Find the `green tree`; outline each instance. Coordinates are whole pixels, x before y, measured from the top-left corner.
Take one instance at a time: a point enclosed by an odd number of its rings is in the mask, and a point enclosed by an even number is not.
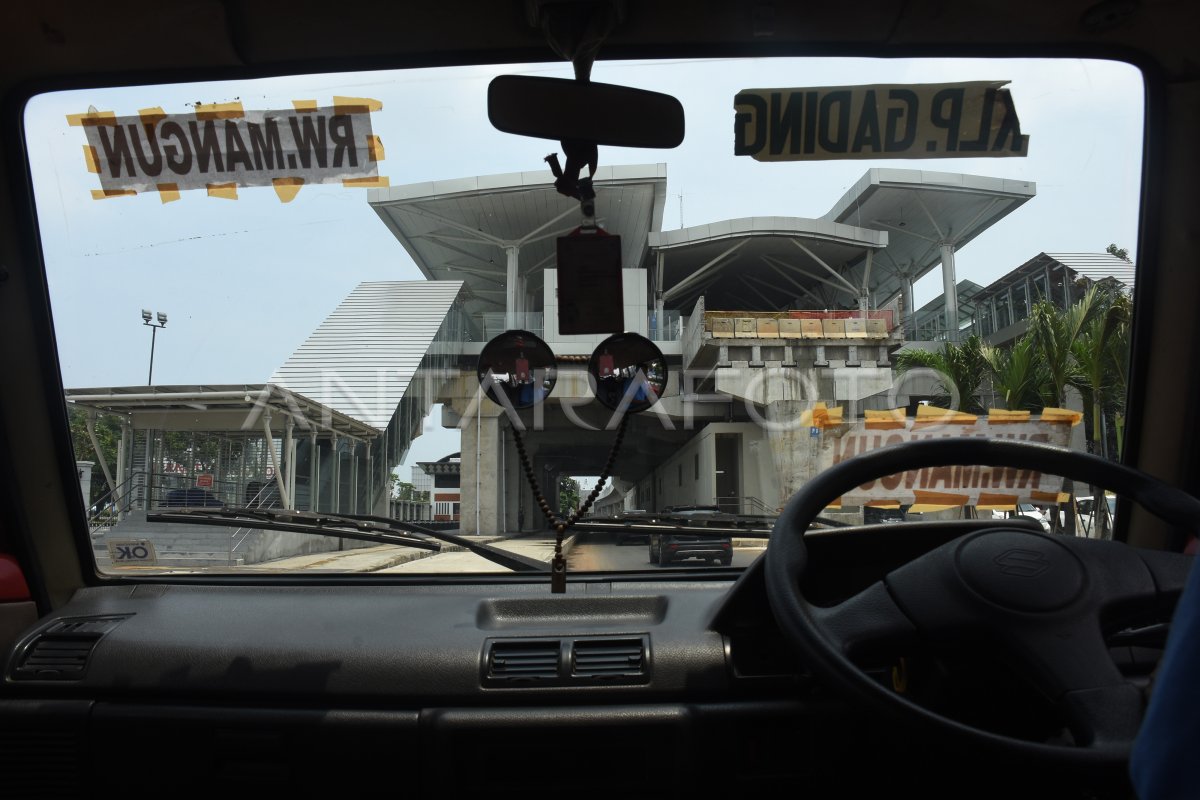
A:
[[[1124,375],[1127,368],[1123,363],[1128,359],[1128,336],[1122,332],[1128,329],[1131,308],[1127,297],[1115,292],[1102,301],[1102,310],[1089,322],[1073,345],[1073,353],[1078,369],[1075,384],[1084,400],[1085,428],[1088,433],[1087,444],[1089,452],[1109,457],[1104,435],[1105,420],[1124,406],[1126,386]],[[1107,503],[1103,502],[1103,487],[1091,485],[1091,494],[1094,499],[1094,524],[1099,538],[1109,538],[1109,522],[1107,512]]]
[[[91,412],[87,409],[68,405],[69,427],[76,460],[96,462],[93,472],[90,497],[88,503],[89,508],[103,498],[110,490],[104,475],[104,470],[100,463],[87,430],[88,417]],[[117,450],[121,435],[120,420],[112,415],[97,413],[95,415],[94,429],[100,448],[100,455],[117,481]]]
[[[1119,338],[1123,341],[1128,337],[1118,337],[1119,330],[1128,325],[1129,303],[1119,296],[1103,303],[1101,310],[1087,324],[1072,344],[1072,354],[1077,368],[1072,383],[1079,391],[1084,400],[1087,427],[1090,432],[1088,443],[1090,452],[1104,454],[1102,443],[1102,423],[1107,411],[1123,404],[1124,393],[1115,345]]]
[[[393,472],[392,476],[393,488],[392,495],[396,500],[429,503],[429,492],[416,490],[415,485],[409,482],[400,481],[398,475]]]
[[[1128,262],[1130,261],[1127,248],[1120,248],[1115,244],[1109,244],[1106,249],[1106,252],[1122,259]]]
[[[1098,286],[1094,285],[1088,288],[1081,299],[1064,311],[1043,298],[1034,304],[1030,318],[1029,332],[1033,339],[1035,351],[1047,373],[1047,402],[1060,408],[1066,405],[1066,388],[1079,381],[1079,368],[1074,351],[1075,343],[1092,319],[1104,311],[1105,297]]]
[[[1048,382],[1048,375],[1037,355],[1034,338],[1027,334],[1009,348],[984,346],[983,355],[988,365],[993,390],[998,394],[1000,404],[1007,410],[1037,410],[1043,406],[1042,398]]]
[[[960,343],[946,342],[939,351],[909,350],[898,353],[895,360],[897,371],[904,373],[917,369],[933,370],[937,375],[937,388],[939,392],[932,400],[939,406],[980,414],[984,409],[977,395],[980,387],[989,372],[989,365],[984,356],[982,340],[976,335],[972,335]]]
[[[1119,301],[1124,303],[1126,307],[1123,321],[1117,326],[1111,337],[1111,363],[1115,385],[1113,413],[1117,460],[1123,459],[1123,443],[1125,404],[1128,393],[1129,366],[1131,357],[1131,316],[1132,302],[1125,296]]]
[[[561,514],[568,514],[575,510],[580,504],[580,487],[577,481],[566,475],[560,475],[558,483],[558,496],[559,502],[558,507]]]
[[[1128,369],[1128,333],[1130,305],[1127,297],[1108,284],[1093,284],[1071,308],[1061,310],[1044,300],[1036,303],[1031,316],[1029,334],[1033,341],[1035,351],[1047,375],[1046,401],[1058,406],[1066,405],[1066,388],[1073,387],[1079,391],[1084,403],[1085,428],[1089,452],[1107,454],[1101,445],[1105,416],[1123,407]],[[1098,500],[1097,524],[1101,535],[1106,532],[1102,487],[1091,486],[1091,495]],[[1071,483],[1064,480],[1064,491],[1071,491]],[[1067,530],[1073,531],[1073,516]]]

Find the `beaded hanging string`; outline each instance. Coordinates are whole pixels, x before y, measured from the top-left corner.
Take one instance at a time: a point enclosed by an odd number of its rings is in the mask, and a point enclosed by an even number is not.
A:
[[[583,504],[566,518],[561,518],[550,506],[540,487],[528,457],[520,431],[514,426],[512,430],[522,467],[542,513],[553,526],[556,533],[554,554],[551,564],[551,593],[566,593],[566,562],[562,552],[562,545],[565,532],[582,516],[587,512],[598,497],[614,466],[615,460],[623,440],[629,415],[623,413],[616,432],[616,437],[603,470],[595,486]]]

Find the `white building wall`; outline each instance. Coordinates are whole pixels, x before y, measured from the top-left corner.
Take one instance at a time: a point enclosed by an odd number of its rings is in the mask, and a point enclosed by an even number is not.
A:
[[[716,435],[720,433],[741,433],[741,457],[740,461],[742,497],[754,496],[767,508],[773,510],[782,506],[784,498],[779,497],[779,482],[772,454],[763,429],[754,423],[709,423],[671,457],[637,486],[640,497],[654,497],[653,507],[646,510],[657,511],[671,505],[712,505],[716,503]],[[699,474],[695,474],[698,458]]]

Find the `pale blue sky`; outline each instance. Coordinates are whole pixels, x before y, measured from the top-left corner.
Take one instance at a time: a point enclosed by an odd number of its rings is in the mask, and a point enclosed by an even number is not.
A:
[[[64,383],[68,387],[137,385],[145,383],[150,334],[140,323],[140,308],[166,311],[170,320],[155,349],[155,384],[263,382],[359,281],[421,278],[414,265],[366,202],[366,192],[334,186],[307,186],[286,206],[268,189],[240,189],[237,202],[211,198],[200,192],[184,192],[181,200],[163,205],[155,194],[95,201],[89,194],[99,183],[83,166],[83,130],[67,126],[65,116],[95,108],[128,115],[153,105],[175,114],[189,111],[193,103],[240,100],[246,109],[289,108],[294,98],[329,103],[334,95],[365,96],[383,101],[372,122],[387,151],[381,170],[393,185],[545,168],[542,159],[556,144],[498,133],[486,120],[486,86],[496,74],[570,75],[567,65],[506,66],[362,73],[62,92],[38,96],[26,107],[26,130]],[[672,93],[682,101],[688,119],[685,143],[672,151],[601,149],[601,164],[666,162],[669,199],[663,227],[671,228],[684,224],[758,215],[821,216],[871,166],[969,173],[1036,181],[1038,196],[963,249],[957,256],[958,276],[986,284],[1041,251],[1101,251],[1110,241],[1136,250],[1144,96],[1139,73],[1125,64],[1077,61],[758,59],[747,61],[598,63],[593,79]],[[743,88],[946,82],[1007,79],[1030,146],[1028,158],[784,163],[765,164],[733,155],[732,97]],[[435,459],[456,448],[456,432],[440,430],[434,418],[408,460]],[[941,292],[937,269],[917,286],[918,306]]]

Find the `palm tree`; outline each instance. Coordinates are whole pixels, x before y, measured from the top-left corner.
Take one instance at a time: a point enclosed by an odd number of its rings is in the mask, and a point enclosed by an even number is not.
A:
[[[1080,300],[1064,311],[1043,299],[1034,304],[1030,319],[1029,332],[1035,344],[1036,352],[1048,375],[1049,399],[1058,407],[1066,406],[1066,388],[1078,380],[1078,368],[1073,351],[1074,343],[1083,333],[1086,326],[1103,308],[1103,297],[1097,285],[1092,285]]]
[[[1008,349],[984,346],[982,352],[990,370],[993,390],[999,393],[1001,403],[1006,410],[1033,410],[1043,406],[1042,397],[1050,376],[1037,356],[1034,337],[1027,334]]]
[[[1087,290],[1082,298],[1066,310],[1060,310],[1045,300],[1035,303],[1031,315],[1029,333],[1048,378],[1045,398],[1058,406],[1066,405],[1066,390],[1069,385],[1080,391],[1092,423],[1092,435],[1088,442],[1089,453],[1093,451],[1100,435],[1105,404],[1111,402],[1115,394],[1113,386],[1113,338],[1128,317],[1128,306],[1110,287],[1094,284]],[[1102,492],[1093,486],[1091,495],[1103,504]],[[1074,533],[1074,518],[1071,514],[1068,531]],[[1064,481],[1064,491],[1072,491],[1070,481]]]
[[[972,335],[958,345],[947,341],[940,351],[911,350],[898,353],[895,360],[897,370],[902,373],[917,369],[928,369],[937,373],[938,386],[942,393],[934,396],[934,402],[940,406],[979,414],[984,410],[976,394],[988,372],[988,364],[984,357],[982,343],[978,335]]]
[[[1094,285],[1087,290],[1082,298],[1066,310],[1061,310],[1045,299],[1034,304],[1030,319],[1029,332],[1034,342],[1035,349],[1047,374],[1046,393],[1044,399],[1061,408],[1066,405],[1066,388],[1077,380],[1078,368],[1073,351],[1074,344],[1098,309],[1098,289]],[[1073,514],[1067,514],[1067,534],[1075,534],[1075,520]],[[1073,494],[1073,483],[1069,480],[1063,480],[1063,491]],[[1052,525],[1057,528],[1058,515],[1054,514]]]
[[[1110,347],[1112,355],[1111,362],[1115,387],[1113,414],[1118,461],[1123,458],[1123,438],[1125,403],[1128,391],[1129,366],[1131,355],[1131,317],[1132,301],[1123,295],[1119,300],[1125,307],[1124,317],[1111,336]]]
[[[1085,407],[1089,411],[1091,435],[1088,440],[1089,452],[1103,452],[1101,429],[1106,410],[1115,406],[1123,396],[1118,355],[1114,343],[1119,331],[1128,325],[1128,303],[1114,299],[1102,304],[1100,312],[1090,320],[1072,344],[1072,355],[1077,368],[1071,382],[1085,399]]]

